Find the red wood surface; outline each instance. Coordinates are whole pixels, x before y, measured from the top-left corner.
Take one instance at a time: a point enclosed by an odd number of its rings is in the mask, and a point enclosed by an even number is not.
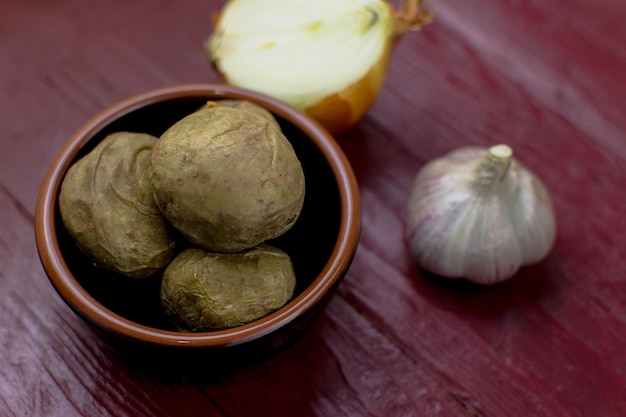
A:
[[[394,51],[385,88],[372,109],[357,126],[336,137],[352,163],[359,181],[363,208],[362,240],[352,267],[319,322],[291,346],[268,359],[231,373],[195,378],[143,370],[111,354],[104,343],[65,306],[48,283],[36,253],[33,222],[35,200],[44,171],[61,145],[78,127],[97,112],[130,95],[173,84],[220,81],[204,58],[202,43],[209,34],[211,17],[224,1],[122,0],[0,0],[0,416],[481,416],[485,417],[550,416],[622,417],[626,415],[626,14],[624,0],[432,0],[436,21],[422,31],[405,36]],[[414,175],[425,162],[461,145],[510,143],[519,159],[542,178],[552,193],[559,226],[558,239],[549,257],[538,265],[523,269],[507,283],[489,288],[446,284],[425,275],[411,262],[403,236],[408,195]]]

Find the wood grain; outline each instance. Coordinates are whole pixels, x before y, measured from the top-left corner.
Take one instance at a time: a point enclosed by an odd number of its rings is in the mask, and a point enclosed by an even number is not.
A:
[[[356,127],[336,137],[354,167],[361,191],[363,228],[361,243],[351,269],[319,321],[299,339],[267,359],[233,372],[191,376],[142,367],[118,356],[56,296],[39,263],[34,240],[34,208],[39,185],[47,167],[64,141],[91,116],[117,101],[153,88],[192,82],[220,82],[204,56],[203,43],[210,32],[211,17],[225,1],[109,0],[86,4],[77,0],[6,0],[0,3],[0,358],[0,416],[478,416],[623,417],[626,413],[626,170],[626,7],[618,0],[479,0],[472,2],[432,1],[436,21],[419,32],[406,34],[394,50],[385,87],[372,109]],[[410,259],[404,238],[406,206],[413,179],[423,164],[461,145],[510,143],[518,159],[540,177],[551,191],[559,225],[556,247],[541,264],[525,268],[504,284],[487,288],[439,279],[419,269]]]

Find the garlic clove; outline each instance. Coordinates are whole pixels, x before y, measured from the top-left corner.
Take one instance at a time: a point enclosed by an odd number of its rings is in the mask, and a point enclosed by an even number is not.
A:
[[[556,236],[556,222],[549,193],[541,181],[531,172],[514,159],[512,149],[506,145],[497,145],[488,149],[477,147],[463,147],[426,164],[416,177],[409,200],[406,230],[411,256],[425,269],[444,277],[465,278],[479,283],[490,284],[502,281],[511,277],[523,266],[538,262],[548,255]]]
[[[416,30],[431,20],[433,16],[421,9],[421,0],[403,0],[403,11],[396,12],[386,0],[273,0],[229,0],[219,14],[215,28],[205,45],[209,60],[227,83],[266,94],[285,102],[315,118],[331,132],[339,132],[355,124],[373,104],[383,86],[391,51],[400,36],[410,30]]]

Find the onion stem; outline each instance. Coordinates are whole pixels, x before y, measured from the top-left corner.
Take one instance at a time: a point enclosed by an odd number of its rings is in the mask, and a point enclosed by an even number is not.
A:
[[[434,19],[434,14],[427,10],[423,6],[423,0],[402,0],[401,10],[394,10],[395,26],[395,31],[396,37],[410,31],[415,31],[420,30],[422,26],[426,25]]]

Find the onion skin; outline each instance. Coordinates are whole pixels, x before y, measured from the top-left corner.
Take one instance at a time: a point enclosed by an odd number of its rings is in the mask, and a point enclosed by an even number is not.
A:
[[[358,122],[374,103],[384,84],[388,64],[391,53],[391,49],[389,46],[382,57],[370,70],[363,78],[339,92],[327,97],[314,106],[306,108],[304,112],[316,120],[326,128],[330,133],[338,133],[346,130]]]
[[[364,116],[374,103],[383,88],[390,58],[394,48],[401,37],[409,31],[416,31],[433,19],[433,15],[422,8],[422,0],[403,0],[401,10],[396,11],[389,5],[391,22],[392,26],[382,54],[366,73],[363,77],[347,85],[342,89],[319,100],[314,104],[298,109],[313,118],[333,134],[342,132],[353,126]],[[246,88],[250,87],[241,86],[229,79],[228,75],[220,69],[218,58],[209,52],[209,60],[212,66],[224,81],[228,84]],[[222,13],[218,12],[213,15],[212,24],[214,32],[220,24]]]

